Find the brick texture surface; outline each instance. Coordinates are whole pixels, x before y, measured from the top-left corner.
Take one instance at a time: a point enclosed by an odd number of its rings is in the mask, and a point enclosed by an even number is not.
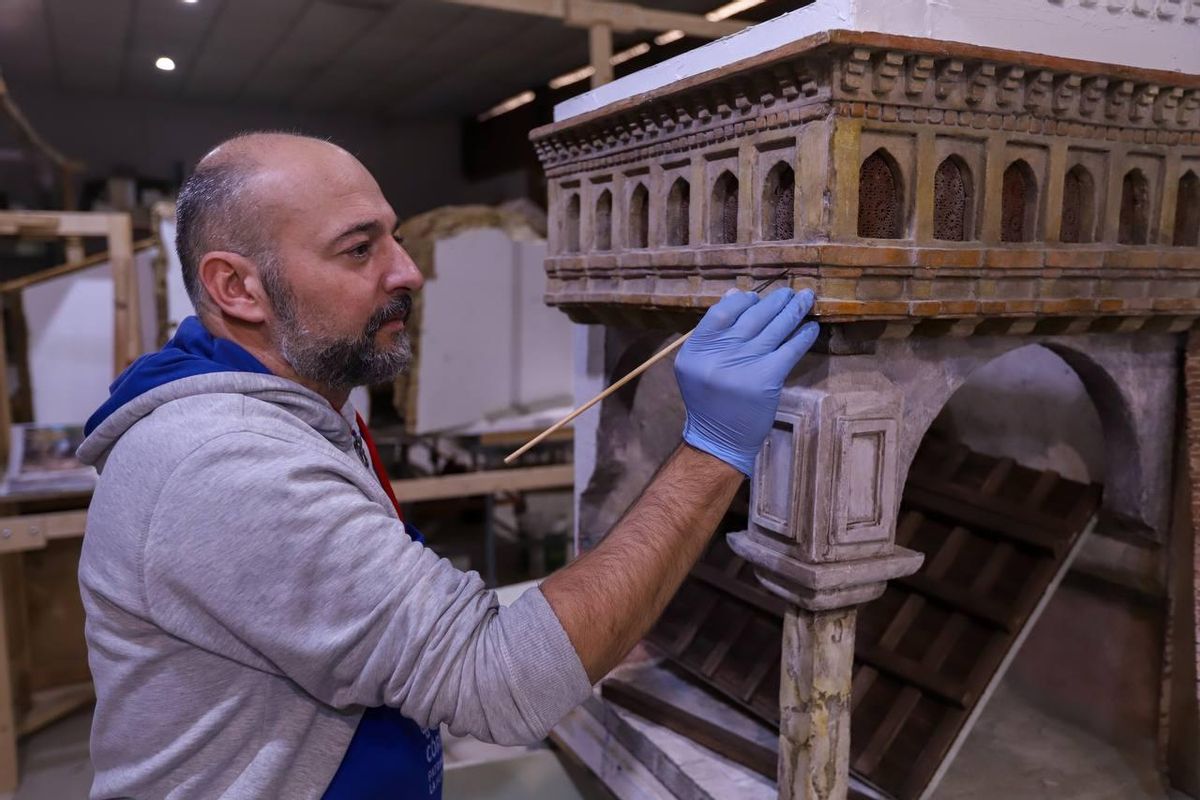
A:
[[[1187,455],[1189,476],[1191,481],[1191,516],[1194,536],[1200,532],[1200,332],[1193,331],[1188,336],[1185,363]],[[1193,564],[1192,575],[1193,585],[1194,619],[1200,621],[1200,545],[1193,549]],[[1192,658],[1196,660],[1197,685],[1195,690],[1200,698],[1200,645],[1189,654],[1177,654],[1181,658]]]

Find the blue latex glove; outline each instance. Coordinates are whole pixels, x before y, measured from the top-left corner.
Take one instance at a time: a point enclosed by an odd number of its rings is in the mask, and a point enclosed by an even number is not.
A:
[[[687,413],[684,435],[685,442],[726,462],[750,476],[756,456],[774,421],[784,380],[813,343],[819,330],[815,321],[799,326],[813,304],[813,293],[807,289],[797,294],[790,289],[779,289],[761,299],[754,292],[730,292],[709,309],[688,341],[683,345],[675,362],[676,375]]]

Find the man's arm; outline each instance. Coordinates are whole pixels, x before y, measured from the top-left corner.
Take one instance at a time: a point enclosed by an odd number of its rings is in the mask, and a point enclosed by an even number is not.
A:
[[[816,338],[815,322],[795,330],[811,306],[812,294],[779,290],[760,302],[752,293],[731,293],[710,310],[676,360],[676,371],[688,415],[683,446],[676,450],[632,507],[598,546],[542,583],[541,591],[561,622],[592,683],[602,678],[650,629],[705,548],[744,477],[752,471],[755,456],[772,425],[784,379]]]
[[[562,623],[592,683],[600,679],[620,661],[655,622],[703,550],[744,477],[737,469],[710,455],[684,444],[672,455],[649,486],[601,544],[543,582],[542,592]]]

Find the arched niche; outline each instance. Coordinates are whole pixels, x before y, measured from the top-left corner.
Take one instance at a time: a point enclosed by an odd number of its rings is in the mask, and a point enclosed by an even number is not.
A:
[[[565,252],[571,253],[580,252],[580,233],[581,201],[580,196],[577,192],[571,194],[568,198],[563,219],[563,234],[562,238]]]
[[[1123,179],[1119,222],[1118,227],[1118,243],[1128,245],[1147,245],[1149,232],[1150,198],[1148,181],[1140,169],[1135,168],[1126,173]]]
[[[1105,458],[1103,426],[1095,402],[1075,370],[1051,349],[1035,343],[1014,349],[980,363],[953,392],[930,427],[930,434],[964,444],[974,451],[997,457],[1006,457],[1033,469],[1053,469],[1066,478],[1084,483],[1099,482],[1104,478]],[[1037,414],[1028,413],[1033,408],[1039,409]]]
[[[852,381],[861,384],[866,377],[887,381],[891,390],[903,395],[904,414],[899,437],[900,473],[905,475],[921,441],[953,395],[975,372],[996,359],[1034,343],[1051,351],[1070,367],[1082,383],[1098,413],[1104,433],[1105,506],[1114,513],[1160,532],[1165,531],[1170,491],[1169,455],[1172,445],[1178,374],[1173,336],[1132,339],[1125,337],[1049,337],[1033,342],[1016,338],[989,338],[909,340],[879,345],[875,354],[855,365]],[[822,378],[823,385],[834,385],[849,378],[840,375]],[[826,363],[835,371],[843,368],[836,358]]]
[[[1173,242],[1174,246],[1200,246],[1200,179],[1194,171],[1189,170],[1179,181],[1175,224]]]
[[[763,188],[763,194],[761,208],[762,240],[789,240],[794,238],[795,200],[795,175],[791,165],[781,161],[773,166],[767,175]]]
[[[1026,161],[1019,159],[1008,166],[1003,175],[1001,197],[1001,241],[1015,243],[1032,241],[1036,238],[1037,224],[1038,189],[1036,177],[1032,169]]]
[[[1093,241],[1095,222],[1095,184],[1091,174],[1082,164],[1077,164],[1068,171],[1064,177],[1060,240],[1064,243],[1088,243]]]
[[[737,179],[730,171],[726,170],[716,180],[713,187],[709,213],[709,242],[715,244],[729,244],[736,243],[738,239],[738,205],[739,183]]]
[[[973,185],[970,171],[965,162],[958,156],[950,156],[943,160],[935,173],[934,190],[934,239],[949,241],[965,241],[973,238],[972,222],[973,218]]]
[[[629,248],[647,248],[649,241],[649,192],[645,185],[639,182],[634,188],[630,196],[628,219],[627,240]]]
[[[612,250],[612,192],[608,189],[604,189],[597,199],[595,211],[594,222],[595,249],[601,251]]]
[[[690,240],[689,226],[690,220],[690,186],[687,180],[681,177],[675,180],[668,194],[666,208],[666,245],[671,246],[684,246],[689,244]]]
[[[859,179],[857,236],[864,238],[899,239],[904,235],[904,217],[903,188],[899,169],[893,157],[885,149],[881,148],[870,155],[861,165]]]

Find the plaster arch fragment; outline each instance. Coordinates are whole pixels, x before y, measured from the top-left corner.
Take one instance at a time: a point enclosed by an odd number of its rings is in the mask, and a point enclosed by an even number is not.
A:
[[[867,391],[896,396],[899,405],[896,445],[896,492],[901,490],[909,468],[926,433],[948,401],[974,373],[1001,356],[1031,345],[1041,345],[1062,359],[1079,376],[1099,416],[1104,435],[1104,509],[1133,526],[1165,536],[1169,514],[1168,505],[1179,372],[1177,338],[1173,336],[1084,336],[1040,337],[974,337],[967,339],[911,339],[879,342],[874,353],[855,356],[811,356],[786,391],[802,386],[830,395]]]

